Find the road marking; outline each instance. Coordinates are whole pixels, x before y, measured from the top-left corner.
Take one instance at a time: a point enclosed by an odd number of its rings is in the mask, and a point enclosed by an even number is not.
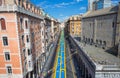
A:
[[[55,58],[55,63],[54,64],[56,71],[55,69],[55,74],[53,74],[52,78],[54,75],[54,78],[59,77],[57,78],[62,78],[60,77],[64,78],[62,77],[66,78],[66,63],[65,54],[66,56],[65,51],[65,43],[63,42],[65,42],[64,38],[64,34],[63,31],[62,31],[59,42],[59,45],[57,47],[57,54]]]

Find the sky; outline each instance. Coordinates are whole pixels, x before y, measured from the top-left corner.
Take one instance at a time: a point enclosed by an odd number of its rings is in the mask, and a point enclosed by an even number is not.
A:
[[[32,3],[39,7],[40,7],[47,13],[51,16],[59,20],[60,21],[62,21],[73,15],[80,14],[82,14],[86,12],[87,11],[88,1],[89,0],[31,0]],[[112,4],[114,5],[118,3],[118,1],[120,1],[120,0],[116,0],[112,0]]]

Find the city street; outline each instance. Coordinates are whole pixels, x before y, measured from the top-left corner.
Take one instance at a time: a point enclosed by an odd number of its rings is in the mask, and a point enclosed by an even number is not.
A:
[[[65,40],[64,35],[63,30],[60,35],[62,36],[60,37],[56,48],[55,55],[56,53],[54,60],[55,61],[51,60],[53,61],[46,64],[47,68],[49,68],[49,65],[53,65],[53,67],[47,71],[46,70],[47,75],[46,73],[47,76],[44,78],[80,78],[80,73],[79,75],[80,71],[78,69],[78,64],[76,60],[77,60],[76,57],[77,51],[76,51],[74,46],[71,42],[70,39],[66,39]],[[53,57],[52,56],[55,54],[52,55],[51,54],[49,59]],[[50,73],[47,73],[48,72]]]
[[[0,78],[120,78],[120,0],[0,0]]]

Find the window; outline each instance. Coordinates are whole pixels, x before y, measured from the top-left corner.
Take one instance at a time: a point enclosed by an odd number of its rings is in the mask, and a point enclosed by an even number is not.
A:
[[[98,40],[96,40],[97,45],[98,44]]]
[[[1,18],[0,22],[1,20],[1,28],[2,30],[6,30],[5,19],[3,18]]]
[[[28,55],[32,54],[31,53],[29,48],[28,51]]]
[[[23,26],[23,18],[21,16],[20,21],[20,25],[21,29],[23,29],[22,24]]]
[[[12,74],[12,67],[11,66],[7,66],[7,72],[8,74]]]
[[[20,1],[22,0],[18,0],[18,4],[20,5]]]
[[[29,61],[29,67],[31,67],[31,61]]]
[[[28,2],[26,2],[26,9],[28,9]]]
[[[8,45],[8,41],[7,37],[3,37],[3,45],[6,46]]]
[[[22,35],[22,43],[24,46],[24,35]]]
[[[23,55],[26,60],[26,55],[25,57],[26,53],[25,55],[25,49],[23,49]]]
[[[91,27],[91,22],[90,24],[90,29]]]
[[[28,28],[28,23],[29,22],[25,21],[25,26],[27,30]]]
[[[26,40],[27,38],[27,42],[29,42],[29,38],[27,34],[26,38],[27,36]]]
[[[9,61],[10,60],[10,56],[9,52],[5,52],[5,57],[6,61]]]
[[[106,46],[106,41],[103,41],[104,46]]]
[[[114,21],[112,24],[113,29],[115,26]]]

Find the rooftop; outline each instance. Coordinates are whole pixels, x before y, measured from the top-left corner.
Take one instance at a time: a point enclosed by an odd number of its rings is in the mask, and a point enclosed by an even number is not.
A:
[[[110,7],[98,10],[93,11],[89,11],[84,14],[83,17],[84,18],[97,16],[109,14],[116,13],[118,10],[118,6],[113,6],[111,7]]]
[[[113,55],[106,52],[105,51],[104,49],[99,48],[89,45],[85,45],[84,47],[83,43],[80,42],[74,39],[77,43],[78,45],[79,43],[79,45],[83,50],[90,58],[93,62],[94,63],[96,64],[94,65],[115,65],[120,66],[120,58],[117,57]]]

